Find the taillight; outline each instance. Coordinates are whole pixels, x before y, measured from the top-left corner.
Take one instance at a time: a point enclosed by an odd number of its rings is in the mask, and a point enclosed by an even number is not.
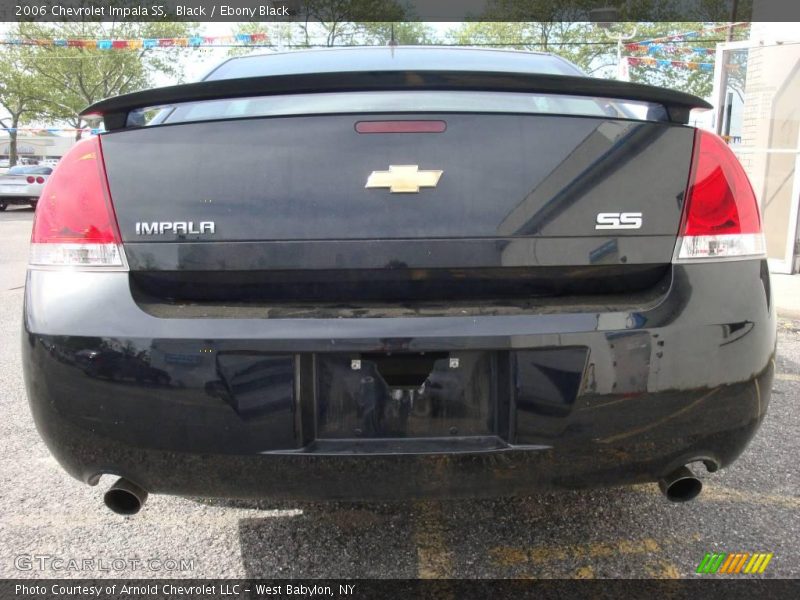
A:
[[[359,133],[365,134],[374,133],[440,133],[446,131],[446,122],[439,120],[399,120],[397,121],[359,121],[355,123],[355,130]]]
[[[27,183],[32,184],[35,182],[35,178],[32,176],[28,176],[26,179]]]
[[[121,241],[110,197],[103,163],[100,138],[92,137],[76,143],[61,160],[58,166],[49,177],[41,193],[35,214],[31,244],[30,265],[67,266],[124,267],[124,259],[120,245]]]
[[[765,257],[765,245],[757,201],[751,185],[744,170],[735,155],[721,138],[709,132],[699,130],[696,132],[691,172],[676,255],[676,260],[689,260],[716,258]]]
[[[39,177],[36,178],[36,183],[41,184],[43,184],[45,181],[44,177],[39,176]]]

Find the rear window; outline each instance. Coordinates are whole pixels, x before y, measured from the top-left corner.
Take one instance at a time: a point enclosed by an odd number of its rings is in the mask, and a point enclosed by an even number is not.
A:
[[[663,106],[649,103],[564,95],[542,94],[451,91],[380,92],[326,93],[245,98],[187,103],[164,108],[149,121],[149,125],[238,118],[332,114],[405,113],[488,113],[547,114],[606,117],[656,121],[668,120]],[[131,116],[142,126],[145,116],[152,108]]]
[[[36,166],[16,166],[9,169],[8,174],[13,175],[31,174],[48,175],[52,173],[52,168],[48,167]]]
[[[206,76],[206,80],[212,80],[294,74],[363,71],[406,71],[410,70],[433,71],[446,70],[553,74],[558,75],[584,75],[576,66],[560,57],[540,53],[467,48],[427,47],[393,47],[376,47],[344,48],[309,50],[280,53],[261,54],[232,58],[221,64]]]

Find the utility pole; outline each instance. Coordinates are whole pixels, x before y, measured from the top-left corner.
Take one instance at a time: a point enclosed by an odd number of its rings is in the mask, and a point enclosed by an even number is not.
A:
[[[617,73],[616,78],[617,80],[628,81],[630,80],[628,69],[627,60],[623,64],[623,42],[631,40],[636,37],[638,30],[638,26],[635,26],[632,34],[625,36],[621,30],[616,36],[617,44]]]
[[[627,62],[623,63],[623,42],[631,40],[636,37],[638,30],[638,25],[635,25],[632,34],[625,36],[622,29],[617,32],[616,36],[610,35],[611,30],[620,17],[620,11],[615,7],[606,7],[589,10],[589,17],[590,21],[595,23],[599,28],[603,30],[607,38],[616,39],[617,52],[616,73],[616,79],[619,80],[629,81],[629,74]]]
[[[718,135],[722,135],[728,132],[724,131],[728,107],[727,101],[728,95],[727,89],[728,85],[728,72],[725,64],[721,65],[716,65],[717,68],[721,68],[722,70],[720,87],[721,91],[716,101],[721,101],[722,106],[716,106],[716,122],[715,130]],[[726,34],[726,41],[729,42],[733,41],[734,32],[737,14],[738,0],[733,0],[731,7],[730,21]],[[727,60],[725,56],[725,51],[722,54],[723,63]]]

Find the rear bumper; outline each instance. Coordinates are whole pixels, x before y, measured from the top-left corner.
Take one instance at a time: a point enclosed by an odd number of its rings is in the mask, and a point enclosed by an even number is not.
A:
[[[38,201],[38,195],[32,195],[28,196],[24,195],[4,195],[0,192],[0,204],[13,205],[20,205],[25,204],[27,205],[32,203]]]
[[[688,461],[705,460],[712,468],[726,466],[740,454],[761,423],[769,400],[775,343],[775,319],[765,261],[675,265],[669,290],[656,301],[640,307],[550,307],[521,314],[363,318],[258,319],[254,317],[160,318],[144,311],[132,298],[126,273],[70,273],[30,270],[26,292],[23,351],[26,386],[37,428],[57,459],[72,476],[91,484],[104,472],[124,476],[152,492],[207,496],[313,498],[383,498],[524,493],[547,488],[575,488],[652,481]],[[487,371],[494,401],[477,431],[437,432],[436,437],[368,440],[332,434],[323,426],[335,403],[321,412],[320,364],[331,357],[345,359],[385,353],[433,352],[467,362],[478,352],[493,358]],[[532,381],[520,375],[521,356],[536,365]]]

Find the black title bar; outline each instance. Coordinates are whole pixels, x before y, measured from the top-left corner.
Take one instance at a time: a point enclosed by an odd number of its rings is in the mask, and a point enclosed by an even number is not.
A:
[[[311,579],[273,580],[244,579],[240,580],[198,579],[174,580],[71,579],[57,580],[0,580],[0,597],[4,599],[57,600],[172,600],[276,600],[293,599],[372,600],[378,598],[385,600],[427,598],[457,598],[461,600],[493,598],[512,598],[516,600],[561,600],[568,598],[618,599],[660,597],[676,600],[702,598],[731,600],[759,598],[793,598],[800,594],[800,580],[720,579],[712,577],[683,580],[381,580],[354,579],[350,580]]]
[[[186,21],[323,22],[340,21],[363,22],[418,21],[589,21],[604,22],[627,21],[723,21],[800,21],[800,2],[788,0],[638,0],[634,2],[627,0],[47,0],[0,0],[0,21]]]

